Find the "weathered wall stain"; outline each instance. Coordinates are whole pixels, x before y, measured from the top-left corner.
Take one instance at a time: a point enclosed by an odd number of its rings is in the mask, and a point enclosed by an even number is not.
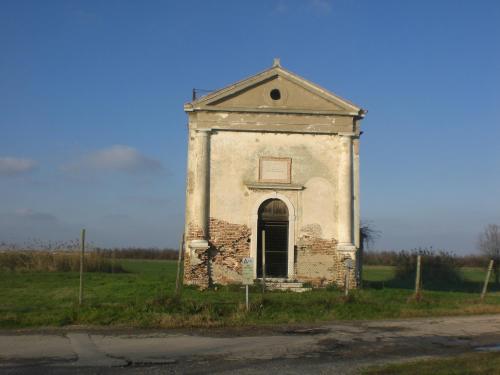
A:
[[[344,285],[346,272],[345,259],[357,259],[359,219],[359,148],[360,122],[365,112],[359,107],[284,69],[276,61],[272,68],[185,105],[189,118],[187,185],[186,190],[185,263],[185,282],[205,287],[212,283],[224,284],[241,281],[241,261],[243,257],[257,256],[258,208],[265,200],[273,198],[286,201],[289,209],[287,278],[323,286],[333,283]],[[272,185],[260,176],[261,160],[280,160],[289,160],[288,177]],[[356,269],[349,272],[350,287],[357,287]]]

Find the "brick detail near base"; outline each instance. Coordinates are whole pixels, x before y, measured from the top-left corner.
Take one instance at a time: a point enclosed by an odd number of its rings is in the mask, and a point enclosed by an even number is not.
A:
[[[325,239],[306,233],[301,236],[297,242],[297,247],[295,263],[295,277],[298,281],[311,283],[314,287],[321,287],[333,284],[343,287],[345,283],[345,276],[346,272],[345,261],[351,255],[337,251],[337,241],[334,239]],[[357,288],[356,273],[354,269],[349,272],[349,288]],[[354,258],[352,263],[356,264]]]
[[[241,279],[241,264],[242,258],[250,256],[250,243],[251,231],[248,226],[239,224],[234,224],[221,220],[210,218],[209,225],[209,236],[208,241],[210,248],[205,251],[197,250],[196,252],[192,252],[189,245],[192,240],[200,239],[204,238],[202,230],[194,225],[189,225],[187,235],[185,240],[184,283],[192,285],[196,285],[205,288],[211,284],[225,284],[239,282]]]
[[[203,230],[198,226],[194,224],[189,224],[187,230],[184,242],[184,283],[188,285],[197,285],[203,288],[207,288],[209,284],[208,271],[208,251],[204,251],[198,250],[192,252],[189,246],[192,240],[199,240],[204,238]]]
[[[250,246],[251,230],[247,225],[236,224],[210,217],[208,243],[210,247],[206,250],[198,250],[192,251],[189,247],[190,241],[204,238],[202,230],[194,225],[189,225],[185,243],[184,280],[186,284],[196,285],[205,288],[211,284],[227,284],[240,282],[242,276],[241,262],[244,257],[250,256]],[[343,287],[345,283],[345,277],[346,273],[345,260],[350,257],[357,266],[355,253],[338,251],[336,239],[324,239],[319,237],[314,233],[303,232],[296,245],[295,262],[295,279],[302,282],[308,282],[317,287],[333,284]],[[349,280],[350,288],[356,288],[358,284],[356,276],[356,269],[352,269],[349,273]]]
[[[239,224],[234,224],[221,220],[210,218],[209,227],[209,242],[211,246],[211,259],[212,279],[214,283],[223,284],[238,282],[241,280],[242,269],[241,264],[242,258],[250,256],[250,245],[251,231],[248,226]]]

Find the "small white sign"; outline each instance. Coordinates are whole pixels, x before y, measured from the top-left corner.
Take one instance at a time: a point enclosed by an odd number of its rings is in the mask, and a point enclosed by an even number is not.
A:
[[[354,267],[353,260],[351,258],[347,258],[344,262],[345,266],[349,269],[353,269]]]
[[[247,257],[242,259],[242,283],[245,285],[253,285],[254,277],[253,279],[254,273],[254,258]]]

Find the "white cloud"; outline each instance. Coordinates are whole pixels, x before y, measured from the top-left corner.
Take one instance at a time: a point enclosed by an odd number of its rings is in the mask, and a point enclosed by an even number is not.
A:
[[[36,168],[37,164],[34,160],[10,157],[0,157],[0,176],[4,175],[5,176],[13,176],[22,174],[27,173],[32,171]]]
[[[68,172],[93,171],[99,170],[104,171],[120,171],[129,173],[158,172],[163,170],[161,162],[157,160],[148,157],[142,154],[133,147],[122,145],[114,145],[107,148],[95,151],[72,163],[66,164],[62,166],[62,170]]]

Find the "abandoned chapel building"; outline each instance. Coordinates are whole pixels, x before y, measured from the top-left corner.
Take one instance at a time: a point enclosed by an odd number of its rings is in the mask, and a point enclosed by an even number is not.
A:
[[[254,257],[254,280],[263,277],[263,264],[266,278],[288,281],[306,282],[316,286],[332,284],[344,285],[347,276],[350,288],[358,285],[360,263],[358,259],[360,218],[359,213],[359,149],[360,123],[367,111],[347,101],[281,67],[276,58],[272,67],[260,73],[185,104],[184,109],[189,116],[184,259],[184,283],[205,287],[212,283],[218,284],[239,283],[242,279],[242,258]]]

